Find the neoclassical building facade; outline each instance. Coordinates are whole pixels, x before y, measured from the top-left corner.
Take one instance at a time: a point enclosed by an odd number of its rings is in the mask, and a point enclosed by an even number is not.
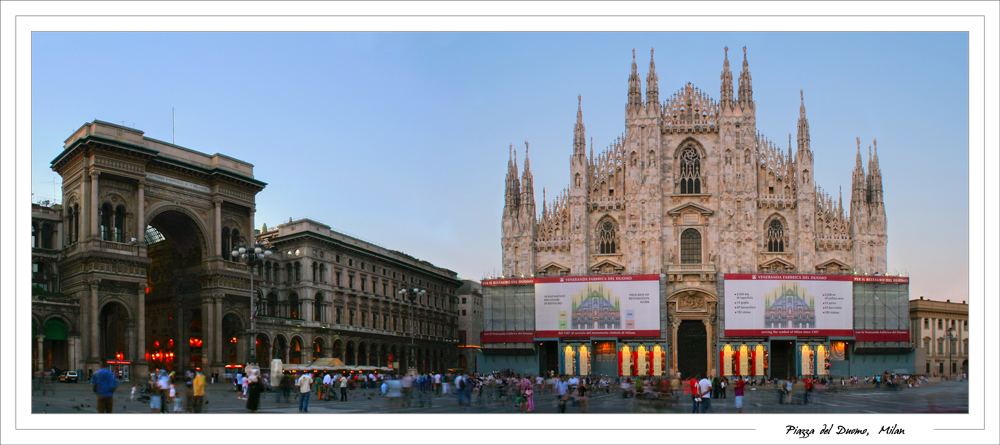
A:
[[[261,233],[254,229],[255,197],[267,185],[253,177],[253,165],[222,154],[209,155],[144,136],[142,131],[97,120],[80,126],[65,142],[64,149],[50,164],[62,176],[63,204],[32,204],[32,331],[33,369],[81,369],[85,373],[96,370],[103,358],[127,362],[130,374],[142,375],[152,368],[178,369],[199,368],[211,372],[247,363],[251,334],[256,336],[258,362],[273,357],[306,364],[316,357],[337,357],[349,364],[388,365],[388,356],[406,357],[413,327],[409,311],[415,311],[418,368],[440,370],[454,355],[456,337],[455,291],[461,284],[455,273],[409,256],[343,235],[311,220],[292,221]],[[256,332],[249,334],[251,269],[232,258],[230,251],[259,238],[276,251],[266,264],[252,271],[257,310]],[[427,290],[426,298],[413,306],[394,293],[405,286]]]
[[[593,139],[588,153],[581,97],[574,126],[568,186],[549,200],[543,189],[541,210],[537,210],[527,145],[521,171],[511,146],[501,221],[502,270],[505,277],[568,275],[628,274],[661,274],[663,331],[669,345],[684,343],[684,334],[708,339],[705,349],[710,370],[722,324],[719,313],[723,274],[759,272],[834,273],[885,273],[887,226],[877,148],[869,147],[866,168],[859,139],[849,201],[828,192],[814,182],[816,168],[802,91],[795,139],[789,133],[787,150],[758,131],[749,62],[744,47],[741,71],[735,84],[726,47],[717,100],[689,83],[661,101],[652,50],[644,93],[633,52],[625,109],[625,132],[595,154]],[[673,348],[671,364],[677,368],[678,348]]]

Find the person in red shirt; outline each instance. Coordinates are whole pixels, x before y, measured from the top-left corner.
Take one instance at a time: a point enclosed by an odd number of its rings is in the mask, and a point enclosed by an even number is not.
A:
[[[693,405],[693,409],[692,413],[698,413],[699,401],[699,395],[700,391],[698,381],[696,378],[692,377],[688,383],[690,393],[692,397]]]
[[[743,405],[744,393],[745,381],[741,378],[736,378],[736,382],[734,386],[735,402],[735,406],[738,410],[739,413],[742,413]]]
[[[803,382],[804,384],[805,392],[803,396],[803,404],[808,404],[811,393],[813,389],[814,382],[810,377],[806,377]]]

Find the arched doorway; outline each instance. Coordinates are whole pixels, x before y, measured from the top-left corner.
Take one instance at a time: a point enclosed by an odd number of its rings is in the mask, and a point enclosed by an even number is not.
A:
[[[677,330],[677,337],[674,342],[677,349],[677,370],[682,373],[682,378],[687,379],[700,374],[707,376],[708,365],[707,350],[707,333],[702,320],[682,320]]]
[[[289,353],[288,363],[293,364],[302,364],[303,356],[303,343],[300,337],[296,336],[291,339]]]
[[[269,340],[266,334],[257,334],[255,342],[257,361],[261,366],[265,366],[271,361],[270,353],[271,349]]]
[[[322,357],[325,350],[325,343],[322,337],[316,337],[314,340],[312,350],[312,361],[315,361]]]
[[[67,339],[67,325],[63,320],[56,318],[52,318],[45,322],[43,329],[44,339],[42,347],[42,355],[41,359],[43,364],[42,370],[50,370],[53,368],[68,369],[69,365]],[[32,342],[33,346],[38,342]]]
[[[273,354],[274,358],[280,359],[284,363],[289,363],[290,358],[288,357],[288,353],[285,339],[282,335],[278,335],[274,337]]]
[[[222,322],[222,329],[223,343],[221,360],[227,364],[238,364],[242,363],[240,354],[246,341],[246,337],[241,334],[244,332],[243,324],[233,313],[224,315]]]
[[[101,309],[98,323],[99,335],[100,358],[105,359],[124,360],[126,352],[129,348],[128,336],[130,332],[129,325],[129,316],[127,311],[121,303],[115,302],[109,302]]]
[[[159,341],[169,370],[183,369],[196,364],[192,357],[196,355],[200,363],[202,350],[207,352],[215,350],[213,342],[222,342],[222,357],[213,359],[228,362],[233,359],[233,351],[225,351],[238,346],[246,348],[248,339],[242,332],[242,324],[239,332],[224,332],[221,339],[216,339],[201,332],[204,321],[202,317],[203,296],[201,292],[206,266],[203,261],[209,257],[207,241],[203,229],[189,210],[171,205],[165,205],[151,210],[144,234],[149,261],[145,297],[145,336],[147,345]],[[240,360],[247,351],[240,351],[235,359]],[[239,338],[236,343],[230,342],[233,336]],[[164,344],[173,344],[167,349],[163,349]],[[231,320],[229,325],[240,324]]]
[[[333,343],[332,352],[332,357],[338,359],[342,362],[346,363],[344,355],[344,348],[343,341],[339,339],[335,339]]]
[[[358,366],[367,366],[368,364],[367,345],[363,342],[358,345]]]
[[[354,342],[352,341],[347,343],[345,361],[345,365],[349,366],[353,366],[357,365],[356,361],[355,346]]]

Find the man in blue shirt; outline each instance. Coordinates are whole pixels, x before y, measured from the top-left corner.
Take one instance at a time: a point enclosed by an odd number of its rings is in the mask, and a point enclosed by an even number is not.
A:
[[[565,405],[568,394],[569,385],[565,378],[565,375],[561,375],[559,379],[555,383],[555,390],[557,395],[558,405],[558,410],[561,414],[566,412],[566,407]]]
[[[107,360],[101,361],[101,368],[93,374],[91,382],[94,391],[97,395],[97,413],[112,413],[113,403],[113,394],[115,389],[118,385],[118,380],[108,368]]]

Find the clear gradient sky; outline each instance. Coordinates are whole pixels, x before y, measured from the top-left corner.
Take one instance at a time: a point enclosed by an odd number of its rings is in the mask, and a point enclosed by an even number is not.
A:
[[[350,234],[457,271],[462,278],[479,279],[501,270],[500,227],[509,144],[513,143],[523,168],[524,141],[530,141],[537,207],[541,212],[543,187],[550,200],[567,185],[578,94],[582,95],[587,136],[599,152],[623,132],[628,77],[634,47],[644,88],[651,47],[655,48],[660,98],[664,100],[689,82],[718,100],[724,47],[729,46],[733,76],[738,79],[743,46],[747,46],[759,131],[783,148],[796,129],[800,88],[804,93],[816,166],[815,183],[836,197],[840,186],[847,207],[858,136],[867,168],[868,148],[877,138],[889,228],[888,270],[911,276],[911,298],[969,300],[969,46],[967,33],[796,33],[592,33],[588,32],[476,33],[96,33],[34,32],[31,39],[32,185],[35,200],[60,198],[59,178],[48,166],[68,136],[81,125],[96,119],[132,126],[155,138],[210,154],[221,153],[255,164],[255,177],[269,184],[257,197],[256,228],[308,217]],[[175,110],[176,137],[171,134],[171,107]]]

